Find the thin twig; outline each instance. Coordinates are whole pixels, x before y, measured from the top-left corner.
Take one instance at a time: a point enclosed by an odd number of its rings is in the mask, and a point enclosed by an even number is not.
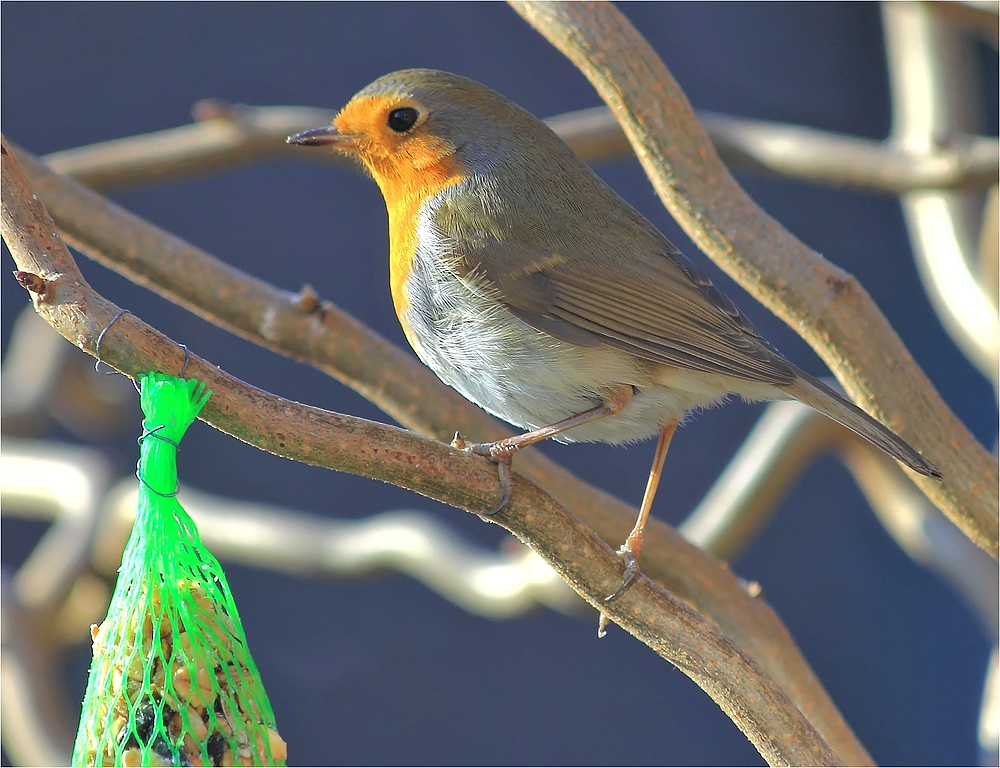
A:
[[[701,123],[722,158],[733,170],[764,174],[840,187],[854,187],[892,194],[916,188],[967,188],[997,183],[1000,148],[996,139],[983,137],[955,138],[950,145],[917,155],[885,142],[787,124],[746,119],[699,111]],[[52,153],[43,158],[52,169],[93,189],[106,189],[204,175],[213,171],[277,157],[350,166],[338,153],[305,152],[283,141],[288,135],[331,122],[334,111],[300,107],[256,107],[226,104],[215,100],[196,104],[195,111],[200,120],[194,124]],[[549,117],[548,124],[587,162],[634,156],[633,150],[618,121],[605,105]]]
[[[492,519],[537,551],[582,597],[688,675],[716,701],[771,764],[843,764],[776,683],[717,626],[644,576],[617,600],[606,604],[603,599],[621,578],[621,561],[604,542],[537,485],[515,474],[511,502]],[[495,466],[487,460],[400,429],[293,403],[252,387],[191,354],[188,374],[206,382],[214,393],[202,417],[218,429],[272,453],[307,463],[389,482],[474,513],[484,513],[496,504],[497,482]],[[2,234],[20,269],[43,279],[45,288],[31,296],[37,310],[62,335],[93,355],[98,335],[118,310],[87,285],[57,233],[54,224],[4,142],[2,177]],[[175,372],[184,356],[176,345],[130,313],[120,319],[101,347],[105,362],[133,378],[148,370]]]
[[[950,411],[873,301],[853,276],[838,268],[800,242],[747,196],[715,153],[681,89],[653,49],[612,3],[510,1],[514,8],[586,75],[620,120],[649,178],[672,215],[701,249],[740,284],[800,334],[818,352],[854,400],[915,446],[944,473],[945,481],[913,475],[923,492],[979,546],[998,556],[997,462]]]
[[[20,148],[16,151],[38,194],[52,214],[64,236],[75,248],[135,281],[254,342],[312,364],[360,392],[405,427],[445,441],[457,430],[476,440],[497,439],[510,431],[440,382],[412,357],[328,302],[292,296],[227,265],[72,182],[55,175]],[[673,528],[659,521],[650,521],[644,542],[642,571],[708,617],[754,657],[782,687],[839,754],[853,764],[871,764],[871,760],[816,677],[787,630],[766,602],[751,597],[727,566],[687,542]],[[516,455],[514,467],[554,495],[607,542],[619,543],[629,533],[637,511],[601,490],[587,484],[531,448]]]
[[[221,169],[239,166],[264,158],[283,156],[302,159],[305,154],[313,155],[312,160],[342,164],[346,161],[335,153],[302,153],[301,148],[289,146],[284,139],[292,133],[329,123],[336,113],[328,110],[297,107],[277,107],[261,108],[227,104],[217,100],[204,100],[194,106],[195,124],[104,142],[49,154],[45,160],[52,167],[94,189],[105,189],[205,175]]]

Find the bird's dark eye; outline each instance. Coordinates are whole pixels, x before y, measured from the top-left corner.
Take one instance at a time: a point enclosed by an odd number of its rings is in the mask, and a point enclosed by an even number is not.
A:
[[[387,123],[389,128],[398,133],[405,133],[416,123],[419,117],[419,112],[415,109],[411,107],[403,107],[394,110],[389,114]]]

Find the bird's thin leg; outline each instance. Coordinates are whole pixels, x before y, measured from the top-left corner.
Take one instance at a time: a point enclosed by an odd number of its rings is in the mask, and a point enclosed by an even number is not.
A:
[[[543,427],[494,442],[478,444],[467,444],[458,433],[451,444],[455,447],[466,449],[478,455],[486,456],[498,464],[501,487],[501,499],[497,506],[485,516],[490,516],[500,512],[510,499],[510,474],[512,457],[519,450],[583,424],[600,418],[619,413],[633,396],[633,388],[629,385],[621,385],[606,396],[600,405]]]
[[[621,586],[604,600],[610,601],[617,597],[632,583],[639,571],[638,564],[644,531],[659,483],[665,458],[678,423],[676,419],[661,429],[652,465],[636,523],[623,545],[618,551],[626,565]]]

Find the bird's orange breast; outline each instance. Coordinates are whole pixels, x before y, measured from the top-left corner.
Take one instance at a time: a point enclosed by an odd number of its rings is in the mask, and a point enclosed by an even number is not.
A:
[[[407,317],[409,309],[408,282],[419,243],[419,223],[422,206],[436,195],[460,182],[465,176],[455,172],[456,162],[453,157],[448,157],[413,174],[399,174],[384,186],[378,179],[388,210],[390,247],[389,262],[390,289],[395,311],[411,346],[416,346]]]
[[[422,205],[436,195],[462,181],[466,177],[461,162],[455,157],[455,144],[443,136],[429,132],[417,135],[398,135],[385,127],[384,116],[394,108],[399,99],[389,95],[358,97],[351,101],[333,122],[341,133],[355,137],[350,149],[363,161],[381,190],[387,207],[390,233],[390,288],[395,310],[409,340],[412,332],[406,318],[409,307],[407,284],[418,245],[418,225]]]

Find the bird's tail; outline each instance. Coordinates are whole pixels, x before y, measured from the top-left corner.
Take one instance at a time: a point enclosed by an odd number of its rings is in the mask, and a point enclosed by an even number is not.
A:
[[[936,466],[922,456],[906,442],[888,428],[820,381],[799,370],[798,377],[792,383],[780,388],[788,395],[846,427],[918,473],[939,479],[943,476]]]

